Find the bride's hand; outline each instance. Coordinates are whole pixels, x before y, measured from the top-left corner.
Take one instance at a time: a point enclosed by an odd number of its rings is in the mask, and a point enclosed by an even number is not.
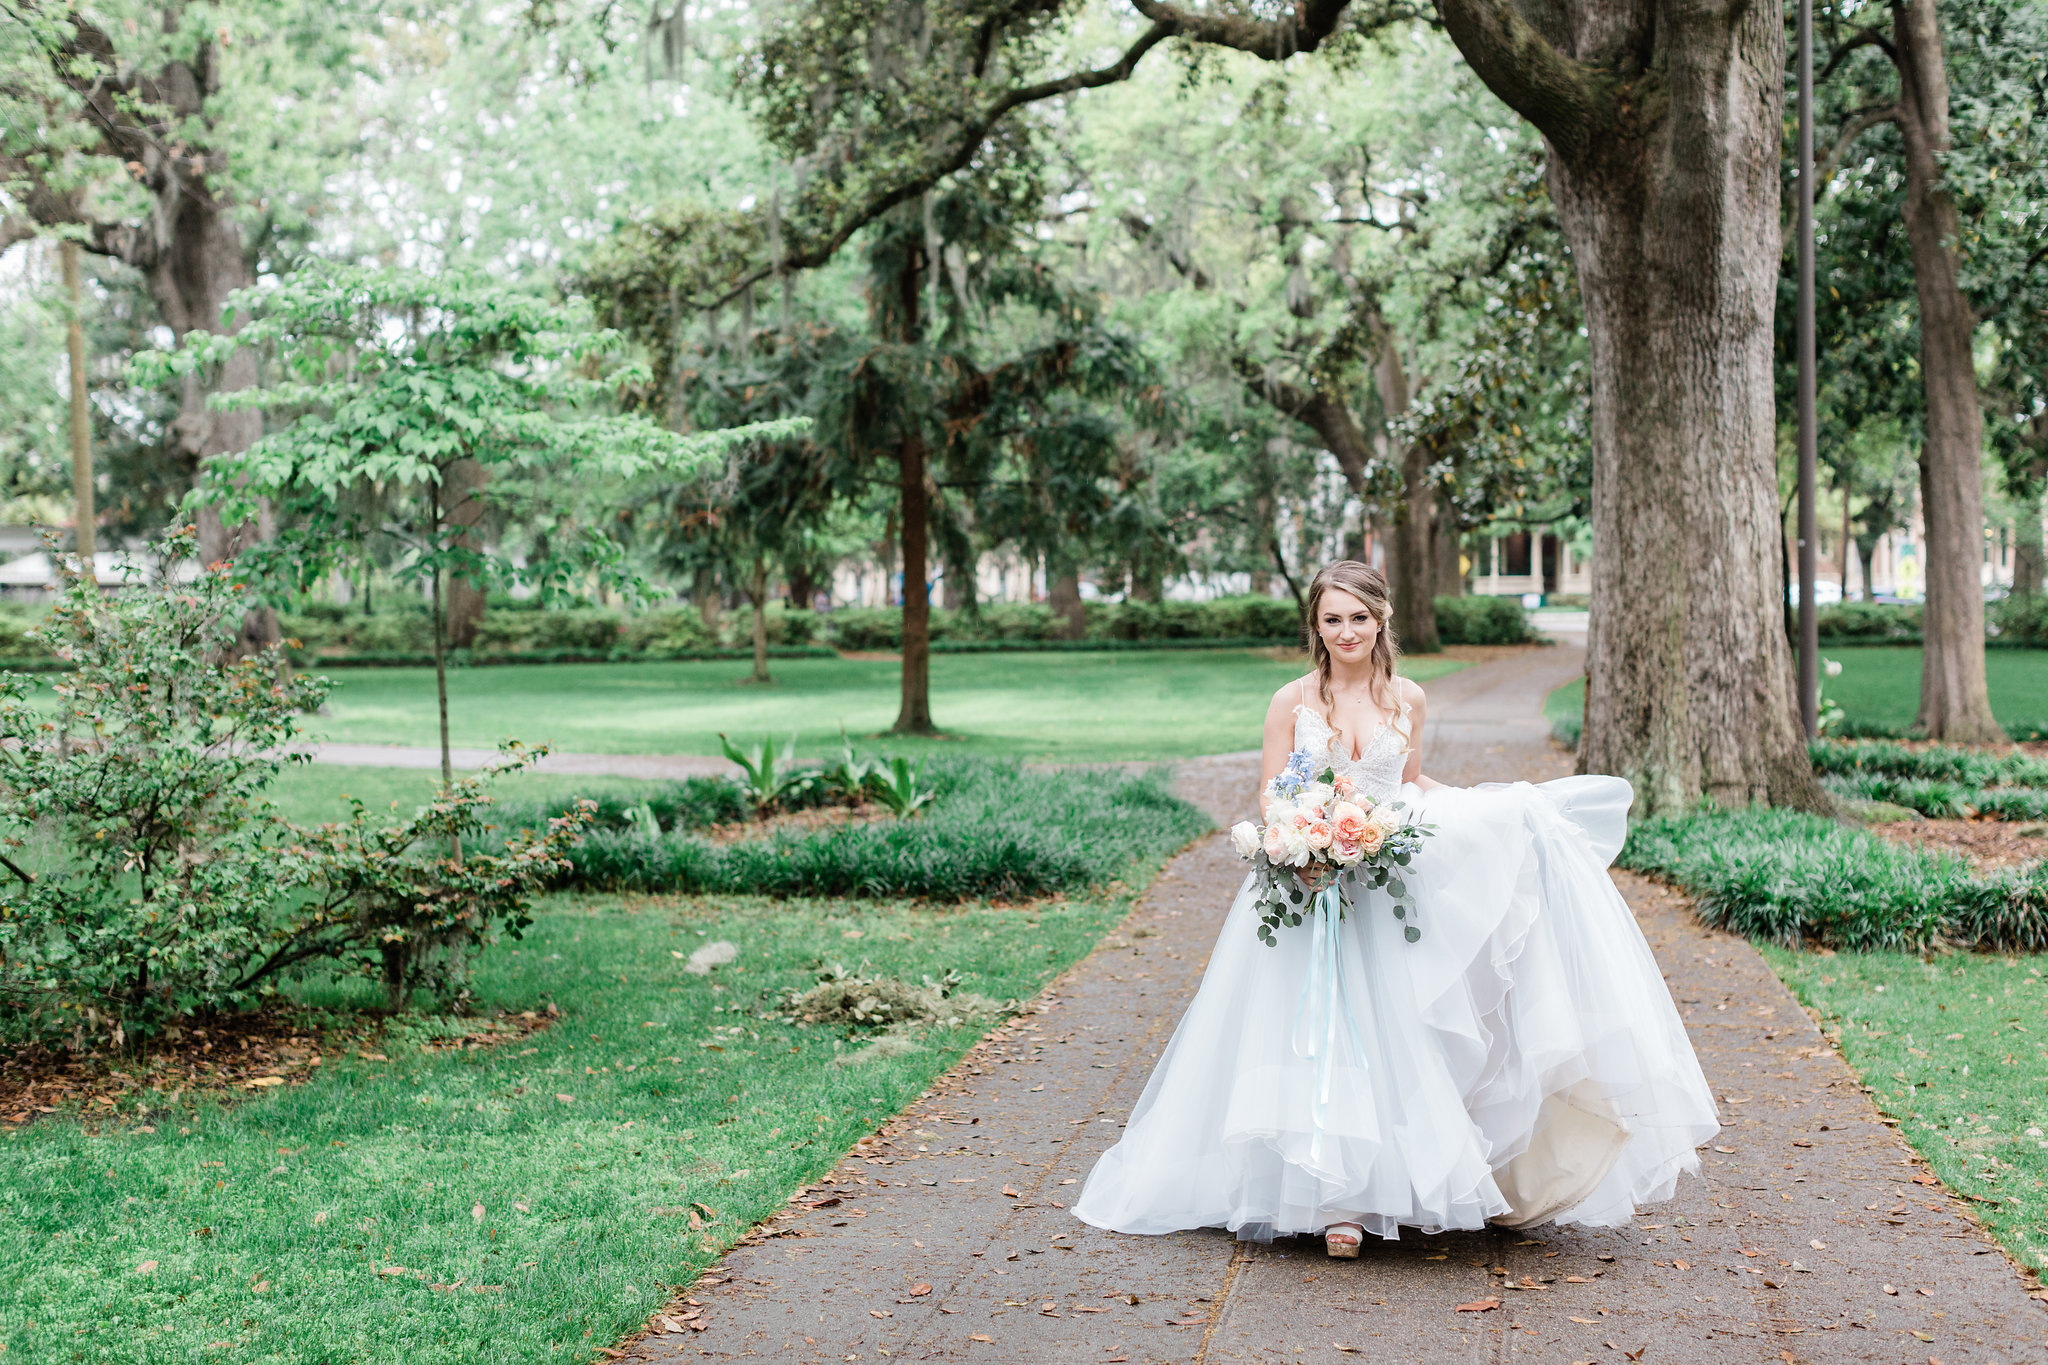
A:
[[[1311,894],[1317,893],[1325,885],[1334,879],[1336,869],[1326,863],[1314,862],[1304,868],[1295,869],[1295,876]]]

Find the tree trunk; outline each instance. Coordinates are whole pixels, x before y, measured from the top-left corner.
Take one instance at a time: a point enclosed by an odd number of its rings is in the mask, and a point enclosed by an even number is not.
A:
[[[753,652],[753,671],[748,681],[757,684],[769,684],[774,682],[768,667],[768,638],[765,620],[765,614],[768,601],[768,571],[765,559],[757,556],[753,563],[747,590],[752,609],[751,633]]]
[[[2044,547],[2039,490],[2033,490],[2026,498],[2020,499],[2014,522],[2013,584],[2012,593],[2014,597],[2033,598],[2041,592],[2044,574],[2048,569],[2048,547]]]
[[[1858,539],[1856,543],[1861,567],[1863,590],[1863,602],[1875,604],[1876,596],[1874,585],[1874,559],[1878,541],[1875,537]]]
[[[1054,614],[1062,620],[1060,637],[1069,640],[1080,640],[1086,637],[1086,608],[1081,596],[1078,571],[1063,566],[1058,573],[1050,576],[1048,587],[1048,600]]]
[[[1840,602],[1847,603],[1850,599],[1850,572],[1852,537],[1849,488],[1845,484],[1842,490],[1843,504],[1841,535],[1839,546],[1840,576]]]
[[[708,566],[700,566],[694,571],[692,593],[694,602],[698,609],[703,626],[716,644],[720,633],[720,604],[716,571]]]
[[[1483,77],[1544,130],[1551,146],[1549,181],[1578,273],[1591,347],[1592,510],[1596,531],[1582,771],[1618,774],[1634,784],[1638,816],[1690,809],[1704,794],[1730,807],[1761,801],[1824,810],[1829,804],[1811,769],[1797,722],[1792,662],[1779,617],[1772,315],[1778,278],[1783,24],[1774,6],[1664,8],[1622,33],[1631,6],[1587,2],[1576,32],[1544,35],[1591,58],[1625,37],[1645,49],[1628,57],[1641,76],[1601,76],[1546,47],[1544,80],[1519,65],[1473,0],[1444,0],[1454,38]],[[1584,88],[1552,89],[1547,75],[1584,82]]]
[[[927,562],[928,527],[925,447],[922,432],[912,419],[899,447],[900,534],[903,572],[901,705],[893,733],[923,735],[935,733],[929,698],[930,634],[930,607]]]
[[[1990,709],[1984,658],[1983,529],[1981,474],[1982,413],[1971,346],[1977,320],[1961,289],[1953,243],[1959,229],[1957,210],[1942,189],[1940,159],[1949,148],[1948,89],[1935,0],[1907,0],[1893,5],[1895,57],[1901,91],[1897,119],[1905,151],[1906,190],[1904,212],[1915,275],[1925,401],[1925,433],[1920,462],[1922,502],[1926,533],[1923,671],[1917,728],[1931,738],[1965,742],[1999,742],[2006,738]]]
[[[1464,571],[1462,560],[1462,536],[1448,499],[1440,496],[1436,510],[1435,533],[1437,560],[1434,587],[1437,596],[1459,597],[1465,594]]]
[[[475,531],[482,521],[486,505],[479,495],[489,478],[481,463],[471,458],[456,461],[448,470],[447,522],[462,529],[454,544],[464,550],[481,555],[482,545]],[[481,584],[465,576],[453,576],[446,586],[449,646],[460,649],[472,649],[486,610],[486,596]]]
[[[1393,624],[1399,647],[1406,653],[1433,653],[1441,650],[1434,603],[1436,592],[1436,514],[1438,492],[1429,476],[1430,448],[1415,442],[1398,449],[1402,473],[1402,495],[1395,516],[1392,575]],[[1374,377],[1384,415],[1390,422],[1405,413],[1410,401],[1410,391],[1396,335],[1376,314],[1372,322],[1378,348],[1374,362]],[[1363,492],[1363,473],[1353,486]]]

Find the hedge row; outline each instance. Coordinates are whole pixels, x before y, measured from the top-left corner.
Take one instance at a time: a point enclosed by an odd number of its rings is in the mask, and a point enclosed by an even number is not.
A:
[[[1848,950],[1919,950],[1939,942],[2006,951],[2048,950],[2048,864],[1978,878],[1953,854],[1904,847],[1820,817],[1793,811],[1756,808],[1648,820],[1633,826],[1617,863],[1672,882],[1694,894],[1702,922],[1789,946],[1815,945]]]
[[[663,829],[657,838],[633,828],[623,801],[600,809],[598,825],[572,852],[574,869],[565,884],[589,889],[679,893],[920,897],[935,900],[1044,896],[1106,884],[1138,861],[1164,856],[1211,826],[1207,816],[1167,791],[1162,773],[1133,776],[1104,770],[1029,771],[1012,762],[966,757],[929,760],[926,774],[937,796],[918,816],[715,844],[690,832],[745,812],[736,784],[720,779],[694,779],[654,811]],[[498,821],[507,830],[560,811],[562,805],[504,809]],[[721,782],[733,795],[717,794]]]

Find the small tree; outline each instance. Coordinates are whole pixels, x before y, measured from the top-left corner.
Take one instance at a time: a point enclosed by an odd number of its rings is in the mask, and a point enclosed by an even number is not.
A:
[[[784,437],[803,430],[800,420],[679,436],[642,417],[606,410],[619,388],[646,382],[639,366],[606,364],[622,337],[590,326],[581,313],[474,277],[328,268],[304,270],[279,288],[236,294],[231,306],[254,316],[234,335],[191,333],[183,349],[138,361],[145,369],[189,374],[251,347],[271,354],[286,378],[280,384],[217,396],[220,408],[259,408],[295,418],[241,454],[216,459],[202,492],[232,525],[254,516],[259,498],[273,498],[288,528],[255,562],[255,569],[294,586],[307,586],[372,533],[385,533],[410,549],[400,575],[430,588],[443,782],[452,783],[446,680],[448,582],[525,582],[557,595],[588,573],[631,593],[638,588],[591,497],[653,469],[689,471],[747,439]],[[506,519],[547,526],[519,560],[476,535],[480,498]]]
[[[12,1007],[8,1032],[123,1045],[174,1018],[259,1004],[281,981],[315,966],[363,971],[380,980],[394,1009],[415,986],[456,984],[467,951],[526,925],[528,902],[559,869],[587,811],[465,859],[423,857],[422,845],[482,835],[488,798],[474,777],[402,821],[372,825],[359,804],[351,821],[310,830],[289,824],[262,795],[284,764],[309,757],[294,745],[298,717],[325,697],[323,678],[280,679],[276,647],[254,657],[235,657],[249,593],[222,564],[181,583],[168,571],[190,563],[197,535],[187,527],[157,547],[165,577],[108,593],[74,571],[38,637],[73,668],[54,685],[54,705],[24,676],[0,673],[0,960],[0,1000]]]

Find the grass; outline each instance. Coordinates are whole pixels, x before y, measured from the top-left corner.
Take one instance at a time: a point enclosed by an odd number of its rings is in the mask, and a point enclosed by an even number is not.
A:
[[[1842,705],[1851,733],[1905,735],[1917,715],[1922,651],[1917,647],[1871,646],[1823,646],[1822,657],[1844,664],[1842,675],[1823,681],[1824,695]],[[1989,650],[1986,654],[1987,679],[1994,715],[2012,734],[2025,737],[2048,733],[2048,650]],[[1584,710],[1585,682],[1579,678],[1553,691],[1545,701],[1545,715],[1559,740],[1575,746]]]
[[[288,818],[306,825],[347,818],[349,796],[363,801],[374,815],[395,805],[406,812],[431,800],[441,784],[438,770],[358,767],[308,763],[286,767],[269,790],[269,797]],[[566,802],[580,796],[613,796],[643,799],[675,784],[663,781],[541,773],[518,773],[502,777],[493,788],[501,804],[533,804]]]
[[[1553,737],[1568,748],[1577,749],[1581,736],[1585,703],[1586,679],[1582,677],[1571,680],[1551,691],[1545,699],[1543,712]]]
[[[888,737],[884,748],[908,754],[928,749],[1064,761],[1155,760],[1257,749],[1266,702],[1281,684],[1304,671],[1300,660],[1275,651],[937,655],[932,659],[932,710],[948,738],[936,741]],[[457,746],[490,748],[507,736],[578,752],[718,754],[721,730],[736,738],[797,733],[802,756],[836,754],[841,724],[855,738],[874,735],[894,723],[901,667],[884,660],[805,659],[777,662],[775,686],[747,686],[744,668],[728,663],[630,663],[495,667],[458,670],[449,675],[451,732]],[[437,744],[432,673],[402,668],[339,673],[326,713],[309,727],[316,736],[339,741],[425,745]],[[1404,673],[1423,682],[1464,666],[1456,660],[1420,657],[1404,661]]]
[[[387,1061],[332,1054],[306,1084],[226,1106],[149,1095],[89,1123],[58,1115],[0,1137],[0,1338],[10,1359],[43,1361],[406,1362],[410,1365],[579,1363],[632,1330],[738,1235],[919,1093],[978,1036],[979,1027],[933,1028],[911,1054],[841,1067],[846,1040],[834,1031],[760,1017],[762,1005],[834,961],[911,979],[957,969],[964,989],[1000,999],[1032,995],[1127,912],[1131,891],[1012,908],[718,898],[668,904],[579,895],[550,902],[521,944],[499,945],[479,962],[480,1000],[516,1011],[556,1000],[566,1015],[524,1047],[444,1054],[395,1034],[379,1045]],[[708,978],[684,974],[679,956],[720,937],[739,946],[738,962]],[[326,987],[307,996],[316,1006],[361,1006],[368,991]],[[690,1228],[691,1201],[715,1211],[702,1231]]]
[[[2048,958],[1949,953],[1929,960],[1903,953],[1822,955],[1764,946],[1765,957],[1804,1005],[1814,1010],[1885,1116],[1898,1119],[1900,1130],[1950,1188],[1971,1198],[1976,1214],[2020,1262],[2040,1273],[2048,1270],[2048,1132]]]

